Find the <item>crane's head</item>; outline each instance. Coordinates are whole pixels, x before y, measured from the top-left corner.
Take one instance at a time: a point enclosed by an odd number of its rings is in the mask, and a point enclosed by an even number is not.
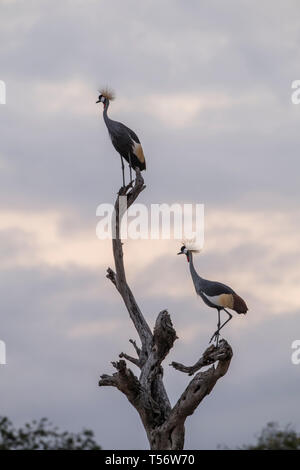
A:
[[[176,254],[179,255],[185,254],[187,258],[188,263],[189,261],[189,250],[185,247],[187,246],[183,245],[180,250],[181,251]]]
[[[99,103],[103,103],[105,109],[108,104],[110,100],[111,102],[115,97],[114,93],[111,89],[107,88],[105,88],[100,90],[99,91],[100,95],[99,93],[98,100],[97,99],[96,104]]]
[[[190,255],[193,253],[198,253],[201,251],[201,247],[200,246],[197,242],[196,239],[190,239],[192,240],[187,240],[183,241],[183,244],[181,248],[179,253],[177,253],[178,255],[185,254],[189,263],[190,260]]]

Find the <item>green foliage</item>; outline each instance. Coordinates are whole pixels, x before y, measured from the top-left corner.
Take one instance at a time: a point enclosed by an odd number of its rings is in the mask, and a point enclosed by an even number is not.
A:
[[[280,429],[279,425],[274,422],[269,422],[258,437],[256,445],[244,446],[243,449],[254,450],[300,450],[300,435],[289,425],[282,429]]]
[[[84,429],[81,433],[76,434],[65,431],[63,432],[49,422],[47,418],[43,418],[39,421],[34,421],[25,424],[23,428],[14,429],[12,422],[6,417],[0,417],[0,450],[100,450],[101,448],[95,441],[93,431]]]

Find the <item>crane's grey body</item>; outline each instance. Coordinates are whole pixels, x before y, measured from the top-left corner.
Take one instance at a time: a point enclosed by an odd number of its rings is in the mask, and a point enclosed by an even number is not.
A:
[[[110,102],[110,99],[113,99],[113,95],[105,90],[99,97],[97,103],[103,103],[103,117],[111,139],[113,146],[120,155],[122,168],[123,186],[125,186],[124,165],[123,158],[129,163],[130,175],[130,182],[132,182],[132,168],[134,169],[139,168],[141,171],[146,169],[145,159],[142,147],[138,137],[135,132],[123,124],[117,121],[115,121],[109,118],[107,113]]]
[[[138,136],[129,128],[123,124],[117,121],[115,121],[109,118],[107,112],[107,106],[103,112],[103,117],[106,125],[113,145],[117,152],[124,158],[129,162],[129,158],[132,157],[132,160],[136,160],[138,158],[134,155],[130,154],[134,152],[134,143],[140,144]],[[140,166],[140,162],[135,162],[137,164],[134,166]],[[131,166],[135,163],[132,161]]]
[[[197,294],[201,297],[205,304],[213,308],[222,309],[223,307],[215,305],[209,298],[210,297],[212,298],[224,294],[234,294],[235,292],[228,286],[220,282],[207,280],[198,275],[194,267],[193,260],[193,256],[191,252],[189,252],[189,264],[191,275],[194,285]]]

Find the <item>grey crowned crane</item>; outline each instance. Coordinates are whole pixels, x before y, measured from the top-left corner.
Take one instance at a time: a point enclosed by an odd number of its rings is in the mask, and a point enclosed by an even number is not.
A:
[[[199,253],[200,250],[197,247],[194,242],[185,242],[178,255],[185,254],[189,265],[192,278],[196,292],[202,299],[207,306],[217,309],[218,313],[218,318],[217,329],[210,340],[210,342],[216,339],[217,347],[220,334],[220,330],[232,319],[232,315],[226,308],[233,310],[239,314],[246,314],[248,310],[247,306],[244,300],[235,293],[233,289],[219,282],[207,280],[198,275],[194,267],[193,260],[193,253]],[[228,315],[227,320],[221,325],[220,313],[223,309]]]
[[[103,117],[109,133],[113,146],[120,155],[122,168],[123,186],[125,186],[124,165],[123,158],[129,163],[130,173],[130,182],[132,182],[132,167],[134,170],[138,167],[141,171],[146,169],[145,159],[142,147],[138,136],[129,128],[123,124],[109,118],[107,113],[110,102],[114,99],[114,93],[108,89],[102,89],[96,103],[103,103]]]

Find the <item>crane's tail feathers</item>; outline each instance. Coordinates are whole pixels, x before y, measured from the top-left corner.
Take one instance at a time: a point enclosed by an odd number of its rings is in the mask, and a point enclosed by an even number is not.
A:
[[[102,87],[104,88],[99,89],[99,93],[111,101],[115,99],[115,94],[113,90],[111,88],[107,87]]]
[[[197,242],[196,238],[192,238],[194,239],[186,239],[182,241],[183,245],[185,246],[187,250],[193,253],[200,253],[202,249],[202,246],[200,246],[199,242]]]
[[[248,310],[248,308],[244,300],[239,296],[235,293],[233,295],[233,309],[239,314],[246,314]]]

